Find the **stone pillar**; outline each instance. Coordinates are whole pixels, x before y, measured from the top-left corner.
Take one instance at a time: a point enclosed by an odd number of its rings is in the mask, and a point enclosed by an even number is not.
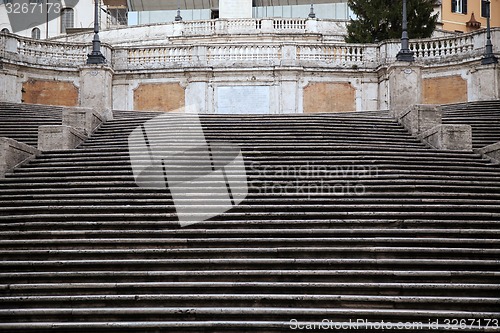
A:
[[[80,69],[80,106],[87,108],[90,108],[102,115],[104,120],[112,119],[112,111],[113,103],[112,88],[113,72],[111,68],[105,65],[90,65],[84,66]]]
[[[261,21],[261,32],[264,33],[273,33],[274,31],[274,20],[270,18],[263,18]]]
[[[22,95],[21,86],[22,85],[18,84],[17,71],[16,69],[8,68],[6,65],[3,69],[0,61],[0,101],[4,102],[8,102],[19,103],[22,101]]]
[[[478,63],[475,69],[471,71],[471,81],[469,96],[469,101],[480,101],[485,100],[500,99],[500,65],[498,64],[482,65]]]
[[[396,117],[410,106],[417,104],[421,104],[422,87],[421,72],[421,67],[413,64],[414,63],[400,62],[392,65],[388,68],[389,88],[388,86],[389,99],[389,107],[395,117]]]
[[[306,32],[309,33],[318,33],[318,23],[316,19],[308,18],[306,21]]]

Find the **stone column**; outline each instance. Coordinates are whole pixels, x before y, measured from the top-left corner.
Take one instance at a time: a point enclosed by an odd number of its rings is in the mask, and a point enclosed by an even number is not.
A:
[[[389,107],[394,116],[398,116],[402,112],[412,105],[421,104],[422,86],[421,71],[421,67],[409,62],[399,62],[392,65],[388,68],[388,74],[389,84],[388,89],[389,97],[388,95]]]
[[[89,65],[81,67],[80,71],[80,106],[93,109],[101,115],[105,120],[112,119],[112,113],[113,101],[112,90],[113,70],[106,65]]]

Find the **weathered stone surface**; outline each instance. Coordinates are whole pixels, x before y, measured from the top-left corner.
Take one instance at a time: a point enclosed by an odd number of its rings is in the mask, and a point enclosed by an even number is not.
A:
[[[57,105],[64,106],[78,106],[79,94],[79,89],[71,82],[67,81],[53,80],[49,80],[31,79],[24,83],[23,84],[23,99],[24,103],[39,104]]]
[[[106,117],[89,108],[74,108],[72,109],[68,109],[63,111],[62,120],[62,124],[68,126],[72,127],[82,132],[86,135],[90,135],[104,120]]]
[[[433,147],[439,149],[447,150],[472,151],[472,130],[470,125],[439,125],[428,130],[419,135],[419,138]]]
[[[414,105],[408,108],[402,113],[398,117],[398,121],[408,130],[413,134],[418,134],[424,132],[441,124],[442,120],[442,116],[441,112],[436,105],[429,105],[417,104],[419,105]]]
[[[356,91],[353,86],[349,83],[316,82],[317,83],[311,83],[306,87],[304,89],[304,113],[327,112],[332,112],[355,111],[356,109],[355,99]]]
[[[141,111],[172,111],[183,107],[185,102],[185,90],[177,83],[145,83],[140,85],[134,92],[134,109]]]
[[[76,147],[80,144],[87,138],[84,133],[72,127],[63,125],[45,125],[39,127],[38,136],[38,149],[42,151],[64,150],[77,148]]]
[[[405,110],[410,105],[421,104],[421,67],[407,63],[398,64],[398,63],[390,66],[388,70],[389,78],[389,106],[390,110]]]
[[[11,171],[17,166],[35,157],[40,152],[35,148],[33,147],[10,138],[0,137],[0,178],[4,178],[6,173]]]
[[[113,100],[112,89],[113,72],[111,68],[106,66],[83,66],[80,71],[80,106],[93,109],[103,116],[105,120],[110,119]]]
[[[422,102],[426,104],[444,104],[464,102],[468,101],[468,96],[467,81],[463,79],[460,75],[451,75],[451,76],[428,78],[423,78]]]
[[[20,86],[18,86],[17,77],[17,70],[13,69],[9,69],[4,66],[4,68],[0,68],[0,101],[20,103],[22,99]]]

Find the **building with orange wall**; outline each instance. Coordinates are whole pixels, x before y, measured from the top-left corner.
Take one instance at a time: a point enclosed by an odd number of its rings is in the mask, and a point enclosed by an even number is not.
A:
[[[441,0],[441,13],[442,27],[444,30],[460,32],[471,32],[486,27],[486,13],[487,1],[483,0]],[[491,27],[500,27],[500,0],[490,0],[491,12]]]

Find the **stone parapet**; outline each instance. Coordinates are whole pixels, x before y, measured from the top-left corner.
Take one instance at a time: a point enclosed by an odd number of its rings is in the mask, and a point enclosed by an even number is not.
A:
[[[418,104],[410,107],[405,110],[399,114],[394,115],[398,120],[398,122],[404,126],[411,134],[416,135],[422,133],[435,127],[442,124],[442,113],[439,109],[437,105],[430,105]]]
[[[30,160],[39,154],[39,150],[33,147],[10,138],[0,137],[0,178],[4,178],[6,173],[10,172],[18,166]]]
[[[472,151],[472,129],[470,125],[438,125],[418,135],[419,139],[420,139],[428,144],[433,148],[445,150],[466,151]]]
[[[476,152],[488,158],[497,164],[500,164],[500,142],[495,143],[476,150]]]
[[[87,136],[91,134],[105,121],[105,117],[92,109],[88,108],[81,108],[77,107],[63,110],[62,119],[62,125],[72,127],[82,132]]]
[[[48,151],[61,150],[74,149],[80,144],[85,141],[86,137],[83,132],[73,127],[62,125],[44,125],[39,127],[38,132],[38,149],[42,151]]]

